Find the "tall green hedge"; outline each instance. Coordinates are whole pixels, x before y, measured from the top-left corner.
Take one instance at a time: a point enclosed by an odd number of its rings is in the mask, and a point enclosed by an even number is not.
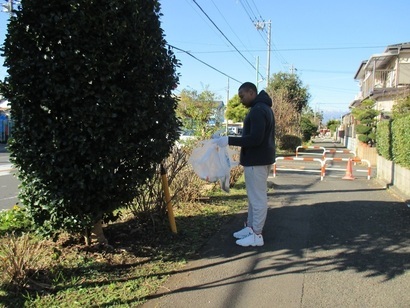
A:
[[[392,123],[392,147],[393,161],[398,164],[406,168],[410,168],[410,157],[409,153],[410,147],[410,115],[406,115],[408,116],[397,118]]]
[[[376,133],[377,148],[378,154],[389,160],[393,160],[392,151],[392,142],[391,125],[392,121],[390,120],[386,120],[378,123]]]
[[[410,115],[406,115],[401,117],[395,118],[394,120],[382,121],[378,123],[377,130],[377,148],[378,154],[389,160],[393,161],[398,164],[406,168],[410,168],[410,157],[409,153],[410,145]]]

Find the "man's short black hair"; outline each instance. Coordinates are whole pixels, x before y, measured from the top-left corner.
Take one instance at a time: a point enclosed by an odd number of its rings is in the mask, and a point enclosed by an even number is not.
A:
[[[244,83],[239,87],[238,91],[243,90],[247,91],[252,90],[256,93],[257,93],[257,89],[256,85],[250,82],[246,82]]]

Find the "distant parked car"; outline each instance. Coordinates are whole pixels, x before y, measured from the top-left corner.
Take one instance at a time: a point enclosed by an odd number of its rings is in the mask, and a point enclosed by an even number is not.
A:
[[[180,138],[178,139],[183,140],[185,140],[183,141],[188,140],[195,139],[196,138],[194,134],[194,131],[192,130],[181,130],[180,133]]]
[[[242,130],[244,130],[240,127],[233,126],[229,127],[228,128],[228,135],[232,135],[236,136],[238,135],[242,135]]]
[[[180,130],[180,136],[178,141],[176,141],[176,145],[179,147],[181,147],[181,145],[188,142],[192,140],[196,140],[197,138],[198,137],[194,135],[194,131],[193,130],[189,130],[183,129],[184,130]]]

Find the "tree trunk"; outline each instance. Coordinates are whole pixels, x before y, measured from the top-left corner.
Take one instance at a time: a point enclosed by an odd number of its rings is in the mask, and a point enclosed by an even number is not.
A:
[[[87,246],[91,245],[92,242],[95,241],[100,245],[105,245],[109,244],[104,234],[102,226],[102,220],[98,220],[94,225],[91,231],[87,229],[85,231],[85,242]]]

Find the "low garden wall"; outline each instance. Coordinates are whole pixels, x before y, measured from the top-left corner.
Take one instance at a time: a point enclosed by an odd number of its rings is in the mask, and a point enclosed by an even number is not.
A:
[[[410,170],[392,162],[377,154],[376,148],[366,146],[358,142],[356,143],[354,138],[345,138],[342,141],[346,147],[350,150],[357,150],[357,156],[363,159],[369,160],[372,166],[377,169],[377,178],[384,182],[389,186],[392,186],[405,196],[405,198],[410,200]]]
[[[360,142],[357,145],[357,156],[363,159],[365,159],[369,161],[371,163],[372,167],[376,167],[378,163],[377,158],[378,156],[377,151],[375,147],[370,147],[367,145]]]
[[[394,163],[388,160],[381,156],[377,156],[377,178],[386,182],[388,186],[392,185],[398,190],[410,199],[410,170]]]

